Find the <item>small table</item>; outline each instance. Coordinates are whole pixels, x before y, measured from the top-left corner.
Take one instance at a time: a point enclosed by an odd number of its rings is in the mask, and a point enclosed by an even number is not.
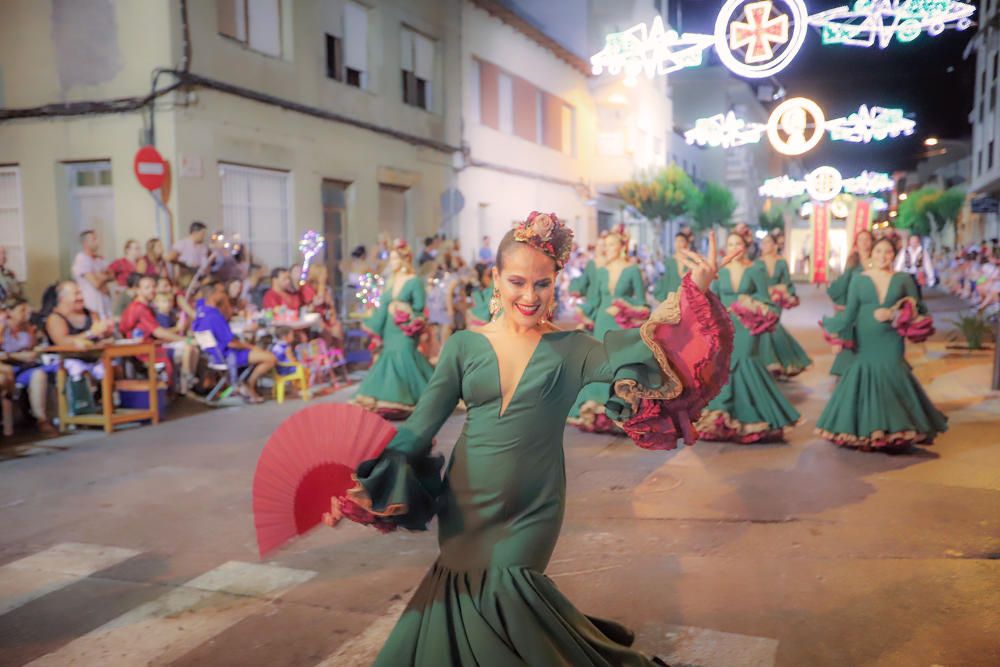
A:
[[[151,421],[154,425],[159,423],[158,396],[158,382],[155,368],[156,360],[156,343],[124,341],[102,344],[83,350],[74,346],[51,346],[45,349],[45,353],[58,355],[57,387],[59,422],[59,432],[65,432],[68,425],[101,426],[108,433],[112,433],[116,425],[138,421]],[[68,357],[102,362],[104,374],[102,381],[102,405],[100,414],[70,415],[65,392],[67,374],[63,363]],[[114,409],[113,398],[115,381],[112,363],[114,359],[125,357],[144,358],[149,370],[149,409]]]

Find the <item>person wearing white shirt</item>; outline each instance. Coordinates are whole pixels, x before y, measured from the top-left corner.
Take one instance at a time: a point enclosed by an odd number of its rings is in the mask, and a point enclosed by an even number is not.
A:
[[[101,319],[111,318],[111,299],[108,284],[114,280],[113,273],[108,270],[106,260],[98,254],[99,243],[97,233],[92,230],[86,230],[79,235],[82,249],[77,255],[72,265],[72,274],[80,288],[86,308]]]
[[[896,258],[895,271],[910,273],[914,278],[920,291],[924,286],[931,286],[935,284],[935,274],[933,263],[922,246],[920,236],[916,234],[910,234],[907,244]]]

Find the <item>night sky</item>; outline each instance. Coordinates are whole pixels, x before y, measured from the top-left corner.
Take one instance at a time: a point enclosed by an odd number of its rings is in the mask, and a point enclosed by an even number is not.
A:
[[[974,26],[965,31],[947,30],[937,38],[924,35],[909,43],[892,42],[886,50],[837,45],[822,46],[818,30],[811,28],[803,46],[793,62],[775,78],[786,88],[788,97],[805,96],[818,102],[828,118],[846,116],[863,104],[902,108],[917,124],[915,135],[864,145],[824,140],[818,148],[805,156],[805,166],[811,169],[826,163],[835,166],[847,176],[865,169],[883,171],[911,168],[924,151],[923,138],[932,135],[942,138],[970,138],[971,132],[968,117],[974,98],[975,58],[962,59],[963,50],[976,33]],[[681,4],[681,32],[711,33],[722,0],[671,0],[670,20],[677,22],[676,4]],[[810,14],[848,4],[848,2],[806,1]],[[713,50],[709,50],[709,65],[718,63]]]

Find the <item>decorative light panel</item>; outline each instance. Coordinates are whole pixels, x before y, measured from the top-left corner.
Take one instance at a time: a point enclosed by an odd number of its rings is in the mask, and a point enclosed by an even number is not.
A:
[[[766,130],[766,125],[759,123],[753,123],[737,118],[733,110],[723,114],[718,114],[708,118],[696,119],[694,128],[685,132],[684,136],[687,143],[727,148],[740,146],[751,143],[758,143]]]
[[[890,137],[895,138],[900,136],[913,134],[916,125],[915,121],[905,118],[903,109],[887,108],[874,106],[870,108],[863,104],[857,112],[843,118],[832,119],[826,122],[826,126],[832,140],[859,143],[868,143],[874,140],[880,141]]]
[[[940,35],[949,25],[961,31],[971,26],[971,16],[977,10],[973,5],[952,0],[857,0],[852,7],[844,6],[821,12],[809,17],[809,23],[820,28],[823,44],[841,44],[865,47],[877,46],[882,49],[888,48],[894,38],[900,42],[911,42],[925,32],[933,36]]]
[[[806,194],[816,201],[829,201],[842,192],[857,195],[869,195],[894,189],[895,183],[887,173],[865,171],[853,178],[843,178],[839,171],[829,166],[823,166],[807,174],[804,180],[795,180],[786,175],[766,180],[758,189],[759,196],[781,199],[786,199]]]
[[[642,22],[625,31],[606,35],[604,49],[590,58],[593,72],[598,75],[606,70],[612,74],[625,73],[625,84],[633,84],[642,72],[649,77],[703,64],[703,51],[714,45],[719,59],[735,74],[749,78],[771,77],[786,68],[801,49],[809,25],[819,27],[823,43],[886,48],[894,41],[908,42],[925,33],[936,37],[949,27],[964,30],[972,25],[971,15],[977,10],[973,5],[955,0],[856,0],[852,6],[844,6],[810,15],[803,0],[726,0],[717,16],[713,35],[690,33],[681,34],[665,28],[661,17],[656,15],[649,28]]]

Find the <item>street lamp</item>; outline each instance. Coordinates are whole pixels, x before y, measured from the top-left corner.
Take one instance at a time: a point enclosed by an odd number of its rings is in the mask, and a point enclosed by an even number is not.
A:
[[[930,136],[932,137],[927,137],[924,141],[924,145],[928,147],[932,147],[938,145],[939,139],[936,137]]]
[[[908,198],[908,194],[906,193],[901,193],[898,197],[898,198],[900,201],[904,201]]]

